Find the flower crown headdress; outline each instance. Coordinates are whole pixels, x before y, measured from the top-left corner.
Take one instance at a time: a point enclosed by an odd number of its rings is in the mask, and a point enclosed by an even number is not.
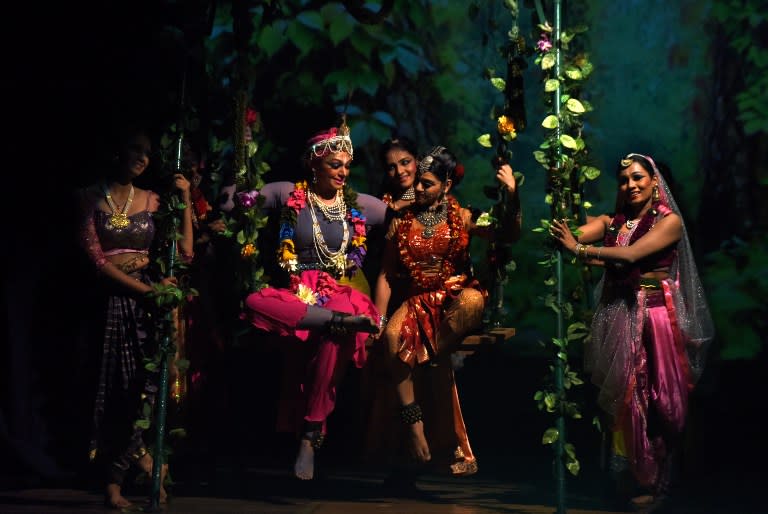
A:
[[[313,157],[320,158],[330,153],[343,152],[348,153],[352,158],[354,151],[349,128],[346,122],[346,116],[343,114],[341,125],[337,128],[332,128],[326,133],[319,134],[312,138],[308,143],[308,153],[310,158]]]

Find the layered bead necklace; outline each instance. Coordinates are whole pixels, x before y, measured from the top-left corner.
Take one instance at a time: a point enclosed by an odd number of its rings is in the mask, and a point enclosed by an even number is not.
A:
[[[126,228],[130,223],[127,213],[129,210],[133,200],[135,191],[133,185],[131,185],[126,203],[122,209],[118,209],[105,182],[102,187],[108,206],[112,212],[109,217],[109,221],[112,226],[118,229]]]
[[[415,217],[424,227],[424,229],[422,237],[426,239],[431,238],[434,234],[434,227],[447,220],[447,202],[444,198],[437,207],[431,207],[416,214]]]
[[[327,205],[320,200],[314,192],[310,190],[308,195],[309,201],[309,210],[311,215],[313,226],[313,242],[316,254],[323,268],[330,268],[341,274],[345,273],[347,260],[346,251],[349,240],[349,227],[345,220],[347,212],[345,201],[341,190],[337,192],[335,200],[332,205]],[[318,207],[328,221],[341,221],[343,229],[342,243],[337,251],[331,251],[326,243],[315,211],[314,206]]]

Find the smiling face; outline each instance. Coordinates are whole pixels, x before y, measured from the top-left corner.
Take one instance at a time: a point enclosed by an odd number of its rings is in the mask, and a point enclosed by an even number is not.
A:
[[[433,172],[423,172],[415,181],[415,202],[418,207],[423,208],[427,208],[435,206],[442,200],[443,196],[450,188],[451,183],[450,179],[445,182],[440,181],[438,177]]]
[[[121,147],[119,154],[119,165],[120,173],[131,179],[135,178],[141,175],[149,165],[151,149],[151,144],[148,137],[143,134],[137,134],[126,140]]]
[[[349,176],[352,157],[346,152],[342,151],[328,154],[319,159],[315,160],[313,164],[313,171],[316,182],[314,185],[315,191],[322,196],[331,196],[343,188]]]
[[[621,170],[618,175],[618,181],[619,193],[623,200],[623,204],[628,207],[636,214],[641,212],[646,206],[650,206],[652,202],[653,188],[657,186],[658,181],[655,175],[651,175],[639,162],[633,162],[629,166]]]
[[[386,172],[389,178],[390,183],[395,190],[403,192],[414,185],[417,169],[417,162],[415,157],[408,151],[398,148],[393,148],[386,153],[385,160]]]

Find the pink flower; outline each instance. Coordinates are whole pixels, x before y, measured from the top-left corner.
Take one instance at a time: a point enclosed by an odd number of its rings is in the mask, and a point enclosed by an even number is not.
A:
[[[306,196],[305,191],[297,188],[289,197],[286,203],[287,206],[298,212],[303,209],[306,203]]]
[[[541,39],[537,42],[536,47],[539,52],[546,53],[552,49],[553,45],[549,38],[548,34],[542,32]]]

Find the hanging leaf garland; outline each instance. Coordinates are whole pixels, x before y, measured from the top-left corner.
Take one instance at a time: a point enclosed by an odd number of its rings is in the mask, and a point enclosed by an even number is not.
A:
[[[558,76],[556,37],[550,24],[544,21],[538,25],[540,33],[536,46],[535,64],[541,69],[545,105],[548,111],[540,124],[548,131],[539,149],[533,152],[535,160],[543,166],[548,178],[545,201],[550,207],[552,219],[568,219],[574,231],[583,217],[582,211],[592,205],[583,201],[583,186],[587,180],[595,180],[601,172],[588,164],[588,149],[583,136],[583,115],[591,111],[593,107],[581,97],[583,83],[593,70],[586,53],[573,51],[570,44],[576,35],[586,31],[586,27],[565,30],[559,35],[561,72]],[[588,333],[587,324],[574,319],[574,305],[569,301],[558,302],[554,289],[566,285],[558,283],[558,278],[552,266],[558,262],[558,249],[548,236],[550,220],[541,220],[540,225],[533,231],[545,234],[545,257],[538,263],[548,271],[544,282],[552,291],[544,297],[544,305],[568,321],[565,337],[553,337],[551,343],[554,347],[554,362],[545,378],[545,386],[534,394],[538,409],[555,415],[579,420],[582,416],[579,404],[568,399],[567,392],[571,387],[583,384],[583,380],[569,365],[569,344],[576,342],[583,342]],[[574,446],[564,440],[564,465],[575,476],[580,468]],[[546,428],[542,438],[542,444],[553,444],[565,436],[556,427]],[[581,292],[577,290],[563,292],[560,298],[578,298]],[[562,388],[556,387],[557,380],[554,375],[556,369],[562,369]]]

